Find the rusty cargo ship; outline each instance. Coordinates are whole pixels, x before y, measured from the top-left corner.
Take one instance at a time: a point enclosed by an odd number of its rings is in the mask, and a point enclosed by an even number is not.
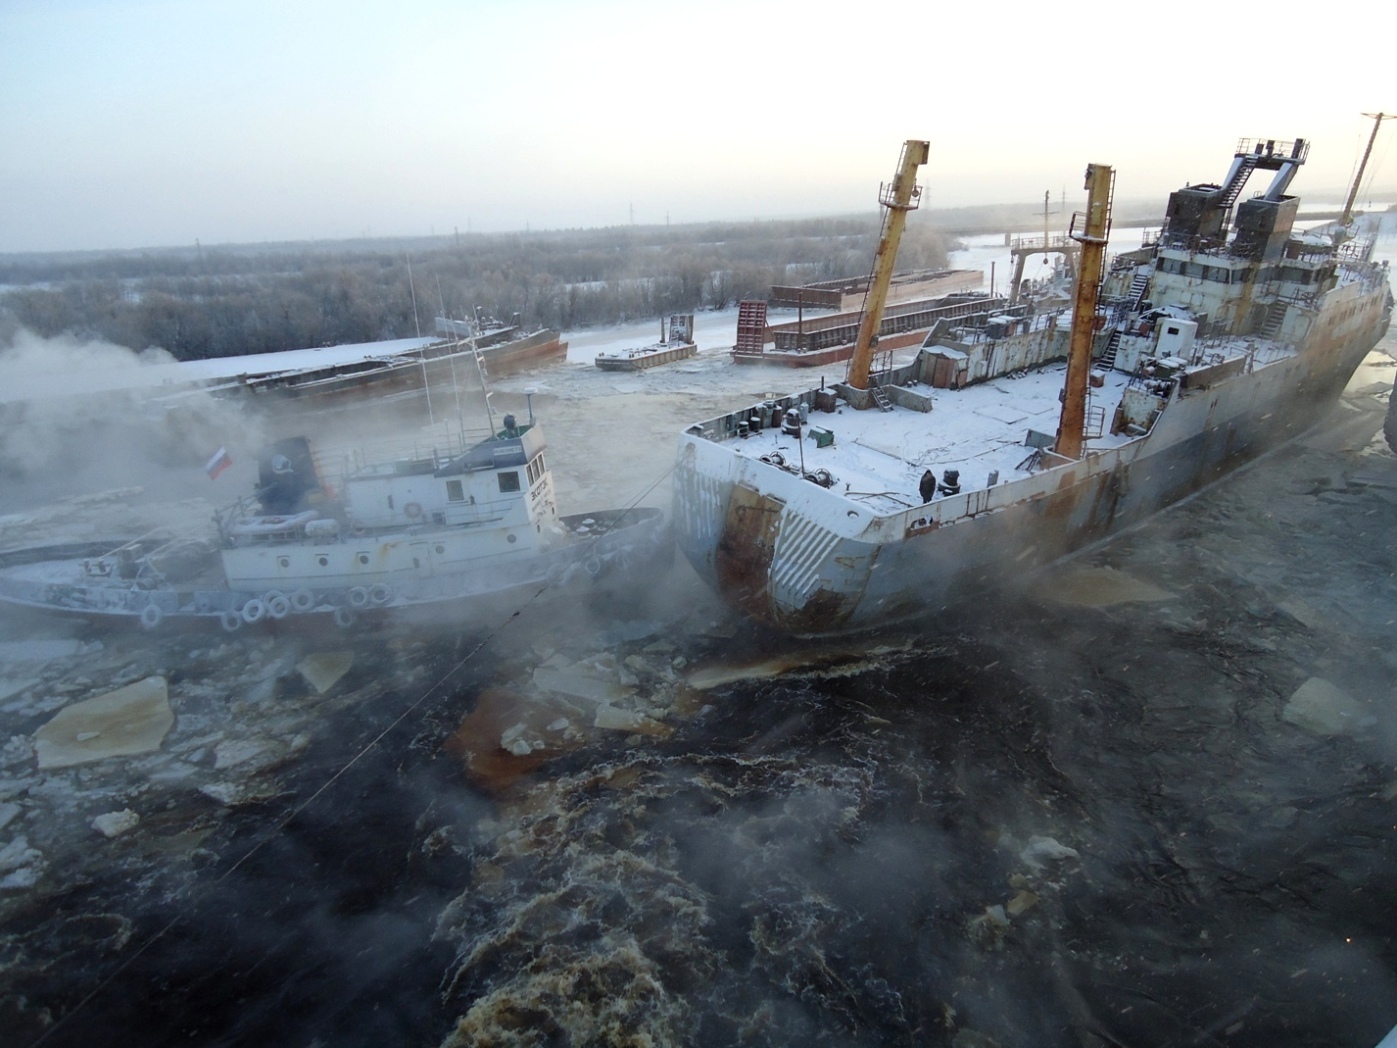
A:
[[[1387,265],[1373,260],[1374,243],[1347,220],[1320,230],[1297,230],[1298,199],[1287,191],[1308,155],[1308,142],[1243,140],[1222,183],[1190,185],[1171,194],[1163,227],[1136,250],[1106,258],[1115,174],[1103,164],[1088,167],[1088,207],[1069,234],[1082,248],[1074,300],[1067,310],[998,303],[933,330],[910,364],[874,355],[881,303],[873,295],[845,381],[755,403],[741,403],[682,432],[673,487],[675,538],[692,565],[727,601],[754,619],[786,632],[811,636],[860,629],[930,611],[1002,579],[1041,566],[1152,514],[1315,425],[1391,322],[1392,302]],[[875,271],[890,272],[902,223],[921,193],[914,176],[928,155],[928,143],[908,141],[896,179],[879,197],[886,210]],[[1267,190],[1238,203],[1250,175],[1261,170],[1272,175]]]

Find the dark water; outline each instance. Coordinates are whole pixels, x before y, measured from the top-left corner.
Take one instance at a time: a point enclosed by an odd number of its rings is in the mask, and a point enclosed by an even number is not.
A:
[[[0,1028],[13,1045],[753,1044],[918,1045],[1374,1045],[1397,1021],[1396,656],[1392,645],[1397,547],[1397,459],[1337,439],[1293,448],[1063,569],[912,626],[815,650],[718,621],[679,573],[657,592],[701,607],[690,616],[613,606],[605,623],[540,615],[508,622],[492,636],[435,631],[359,637],[354,668],[335,688],[356,698],[318,709],[308,739],[263,795],[229,806],[178,783],[147,794],[140,829],[117,840],[49,835],[47,879],[0,899]],[[528,677],[552,653],[637,657],[635,692],[667,709],[668,736],[598,732],[515,760],[472,761],[461,718],[495,701],[522,718]],[[297,637],[209,652],[206,637],[134,638],[123,657],[166,670],[176,691],[266,670],[268,708],[294,709],[307,693],[279,652],[316,646]],[[1285,719],[1293,693],[1319,677],[1352,697],[1352,722],[1335,734]],[[692,669],[765,663],[768,670],[700,691]],[[180,717],[213,716],[242,686],[184,698]],[[1155,587],[1154,599],[1096,605],[1120,580]],[[33,732],[43,717],[6,721],[6,732]]]

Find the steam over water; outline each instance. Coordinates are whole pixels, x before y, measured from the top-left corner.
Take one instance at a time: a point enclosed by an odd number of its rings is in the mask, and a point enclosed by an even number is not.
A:
[[[1383,404],[1368,395],[1341,409],[1326,430],[1077,560],[896,630],[815,646],[758,633],[719,606],[682,563],[630,595],[586,606],[502,607],[484,623],[388,625],[363,632],[118,633],[5,611],[0,626],[0,1022],[5,1044],[918,1045],[1374,1045],[1397,1021],[1397,863],[1393,845],[1397,459],[1371,439]],[[174,723],[154,750],[69,766],[40,766],[35,739],[62,707],[154,676],[166,681]],[[113,493],[108,501],[4,508],[7,547],[25,519],[72,536],[117,513],[129,522],[156,512],[141,495]],[[555,443],[601,439],[573,428],[584,406],[549,401]],[[696,394],[673,394],[647,410],[689,416]]]

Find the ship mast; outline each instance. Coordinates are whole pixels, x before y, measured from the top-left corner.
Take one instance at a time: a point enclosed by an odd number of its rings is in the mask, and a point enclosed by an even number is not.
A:
[[[1386,119],[1393,119],[1397,117],[1379,112],[1375,114],[1367,113],[1362,115],[1374,119],[1374,126],[1361,160],[1340,221],[1341,226],[1348,226],[1352,216],[1352,209],[1359,191],[1365,171],[1366,165],[1370,157],[1377,135],[1382,123]]]
[[[1088,164],[1085,187],[1088,191],[1088,206],[1083,233],[1075,231],[1078,216],[1074,214],[1069,236],[1082,245],[1075,296],[1064,398],[1054,450],[1058,455],[1074,460],[1081,457],[1084,441],[1088,384],[1092,348],[1096,327],[1096,306],[1109,230],[1114,171],[1109,165]]]
[[[929,142],[919,140],[908,140],[904,143],[897,173],[891,186],[880,185],[880,203],[885,209],[882,227],[853,356],[850,360],[847,381],[854,388],[867,389],[874,345],[881,321],[900,242],[905,227],[907,211],[917,209],[921,188],[915,182],[917,168],[926,163],[929,157]]]

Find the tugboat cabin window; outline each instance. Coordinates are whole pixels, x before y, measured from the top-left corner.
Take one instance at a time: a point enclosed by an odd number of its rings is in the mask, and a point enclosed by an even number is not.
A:
[[[448,501],[453,502],[461,502],[465,499],[463,487],[463,482],[459,480],[448,480],[446,483],[446,489]]]
[[[518,473],[514,471],[509,472],[503,472],[498,474],[499,489],[501,493],[517,492],[520,491],[520,482]]]

